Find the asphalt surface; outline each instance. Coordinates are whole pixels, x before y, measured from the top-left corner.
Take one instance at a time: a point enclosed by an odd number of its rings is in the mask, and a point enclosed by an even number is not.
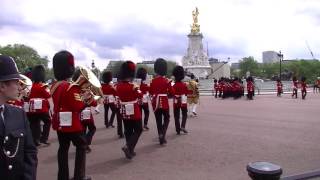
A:
[[[230,99],[218,99],[208,96],[202,96],[197,110],[199,116],[187,119],[187,128],[189,132],[187,135],[176,135],[174,125],[173,115],[171,115],[170,123],[167,135],[168,144],[164,147],[158,144],[154,115],[151,110],[149,122],[150,131],[144,131],[136,147],[137,156],[132,160],[126,160],[121,148],[125,143],[125,139],[119,139],[116,133],[116,128],[105,129],[103,121],[103,106],[100,114],[95,115],[97,130],[93,140],[92,152],[87,155],[87,166],[86,173],[95,180],[182,180],[248,180],[246,166],[249,162],[258,161],[267,161],[280,165],[284,171],[284,176],[320,169],[320,113],[319,109],[320,101],[320,94],[309,93],[306,100],[301,100],[301,93],[299,99],[292,99],[290,95],[286,94],[279,98],[274,95],[263,95],[257,96],[251,101],[244,98],[236,100]],[[55,131],[51,131],[50,136],[51,146],[39,148],[38,180],[52,180],[57,179],[57,157],[58,143]],[[69,156],[69,171],[72,178],[74,164],[75,148],[71,145]]]

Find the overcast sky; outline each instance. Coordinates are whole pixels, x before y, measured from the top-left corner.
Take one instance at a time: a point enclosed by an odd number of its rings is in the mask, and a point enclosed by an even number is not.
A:
[[[226,60],[229,56],[231,62],[235,62],[243,57],[252,56],[259,61],[262,61],[262,52],[267,50],[282,51],[285,59],[304,58],[308,59],[312,58],[306,44],[306,40],[317,59],[320,59],[320,1],[316,0],[156,0],[119,0],[113,1],[103,0],[0,0],[0,46],[17,43],[29,45],[37,50],[41,56],[48,56],[50,60],[57,51],[64,49],[68,50],[74,54],[78,65],[90,65],[93,58],[100,69],[104,69],[110,59],[128,59],[138,62],[144,60],[152,60],[158,57],[175,60],[180,63],[182,57],[186,52],[188,41],[187,35],[190,31],[190,26],[192,22],[192,10],[197,6],[200,13],[198,18],[201,26],[200,30],[204,36],[204,47],[208,46],[210,57]]]

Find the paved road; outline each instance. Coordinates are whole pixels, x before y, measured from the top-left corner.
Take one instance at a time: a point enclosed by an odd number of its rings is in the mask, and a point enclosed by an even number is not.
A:
[[[164,147],[158,146],[154,116],[151,112],[149,130],[143,133],[136,149],[137,155],[133,160],[126,160],[120,148],[124,145],[124,139],[118,139],[115,128],[106,130],[103,125],[103,113],[96,115],[96,124],[98,129],[94,138],[92,147],[93,151],[87,156],[87,174],[92,176],[96,180],[174,180],[210,180],[214,179],[225,180],[248,180],[246,169],[247,163],[254,161],[269,161],[281,165],[284,170],[284,175],[289,175],[320,168],[320,120],[319,116],[320,94],[309,93],[306,100],[298,99],[292,99],[288,94],[280,98],[270,95],[258,96],[252,101],[241,99],[237,100],[229,99],[223,100],[205,96],[201,97],[201,103],[198,109],[198,117],[188,119],[187,123],[188,135],[175,135],[174,122],[172,115],[168,135],[168,144]],[[50,139],[51,146],[40,148],[39,153],[38,180],[51,180],[56,179],[57,171],[57,161],[56,155],[58,144],[55,132],[52,131]],[[73,168],[75,149],[71,146],[69,160],[71,176],[73,173]]]

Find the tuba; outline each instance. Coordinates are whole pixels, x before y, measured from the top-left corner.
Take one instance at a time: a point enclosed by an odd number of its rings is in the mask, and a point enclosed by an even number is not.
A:
[[[82,100],[87,103],[92,101],[92,97],[95,100],[97,100],[103,97],[103,93],[101,89],[101,85],[99,80],[93,72],[87,68],[82,66],[81,65],[77,71],[76,70],[74,77],[73,76],[74,83],[72,84],[76,84],[79,85],[82,91],[85,92],[90,92],[91,96],[91,97],[89,100],[84,98],[85,97],[81,96]]]

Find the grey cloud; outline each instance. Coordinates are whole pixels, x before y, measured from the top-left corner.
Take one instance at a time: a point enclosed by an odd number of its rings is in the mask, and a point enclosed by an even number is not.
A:
[[[298,9],[296,12],[297,15],[304,15],[309,17],[312,18],[315,23],[315,24],[320,25],[320,9],[315,7],[307,7],[309,8]]]

